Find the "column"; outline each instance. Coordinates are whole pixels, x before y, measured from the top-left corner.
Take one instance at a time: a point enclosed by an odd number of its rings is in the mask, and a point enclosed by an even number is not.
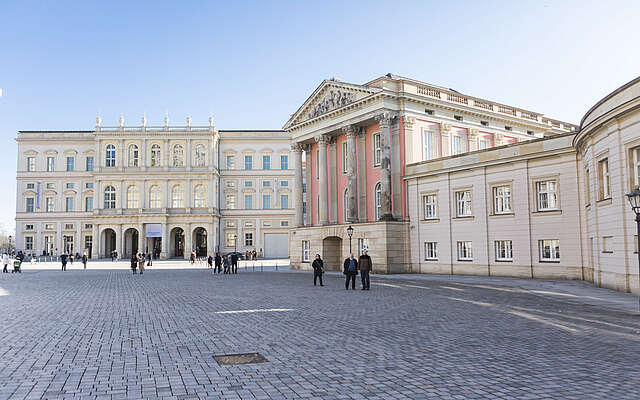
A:
[[[162,259],[166,259],[168,254],[168,243],[169,239],[168,234],[168,225],[166,221],[162,224],[162,230],[161,249],[161,253],[160,258]]]
[[[169,168],[170,163],[169,148],[169,143],[167,139],[163,140],[163,145],[164,149],[163,150],[164,156],[162,157],[164,162],[163,164],[163,168],[166,172]]]
[[[186,223],[185,230],[186,230],[185,235],[185,244],[184,257],[185,259],[189,259],[192,249],[193,251],[192,231],[193,227],[191,223],[187,224]]]
[[[329,142],[329,137],[325,135],[319,135],[314,138],[319,146],[319,195],[320,199],[318,204],[319,208],[319,225],[328,225],[328,190],[327,167],[327,146]]]
[[[441,142],[441,157],[445,157],[450,155],[450,143],[449,139],[451,127],[451,125],[442,123],[440,126]]]
[[[311,188],[313,176],[312,175],[312,163],[316,161],[312,159],[311,145],[305,145],[306,161],[305,181],[306,185],[306,201],[307,205],[306,216],[306,226],[312,226],[312,210],[311,205],[312,203]]]
[[[139,240],[138,246],[139,252],[147,252],[146,243],[145,229],[145,225],[143,224],[139,224],[138,226]]]
[[[185,157],[185,161],[186,171],[190,171],[191,169],[192,164],[191,151],[191,139],[187,138],[186,142]]]
[[[478,150],[478,140],[479,130],[475,128],[471,128],[473,129],[469,129],[468,144],[468,151],[473,151]]]
[[[147,147],[146,142],[146,138],[143,138],[142,141],[141,146],[139,150],[139,162],[140,170],[145,172],[147,164],[146,161]]]
[[[208,254],[213,255],[214,255],[216,250],[217,236],[215,230],[215,223],[210,223],[208,227],[207,228],[207,240]]]
[[[125,195],[126,193],[125,184],[123,180],[119,182],[119,193],[117,193],[116,202],[116,206],[120,209],[125,209],[127,205]]]
[[[355,125],[349,125],[342,128],[342,131],[346,134],[347,142],[347,188],[346,186],[347,194],[346,214],[347,222],[351,223],[358,222],[358,207],[357,203],[358,197],[358,193],[356,169],[357,149],[356,144],[356,140],[358,129]]]
[[[254,241],[254,248],[258,254],[259,250],[263,248],[262,241],[262,226],[263,222],[259,217],[256,221],[256,227]]]
[[[164,183],[165,188],[164,191],[164,208],[169,208],[171,204],[171,194],[169,190],[169,182],[167,178]]]
[[[100,253],[101,249],[100,227],[100,225],[94,225],[92,241],[92,257],[99,259],[101,255]]]
[[[392,122],[395,117],[395,114],[390,112],[384,112],[376,116],[381,133],[382,148],[380,178],[381,192],[380,198],[381,214],[381,220],[393,220],[392,210],[391,173],[391,151],[390,147],[391,135],[391,126]]]
[[[55,245],[54,249],[55,255],[58,256],[63,252],[62,231],[62,224],[63,223],[59,222],[57,223],[56,238]],[[56,249],[58,250],[56,252],[55,249]]]
[[[302,171],[302,145],[298,143],[291,143],[291,150],[293,154],[293,166],[295,171],[294,188],[294,192],[295,226],[299,227],[303,226],[303,195],[302,188],[303,184]]]
[[[116,251],[118,255],[118,258],[122,258],[123,254],[122,253],[124,240],[123,229],[123,225],[119,224],[116,229],[116,235],[117,233],[116,242]]]
[[[82,255],[84,250],[84,245],[82,241],[82,222],[78,220],[76,230],[76,238],[74,241],[74,248],[73,253],[75,254],[76,252]]]
[[[366,130],[363,126],[358,133],[358,161],[357,165],[359,184],[359,202],[360,208],[359,218],[360,222],[367,222],[367,183],[366,174],[367,170],[366,155]]]

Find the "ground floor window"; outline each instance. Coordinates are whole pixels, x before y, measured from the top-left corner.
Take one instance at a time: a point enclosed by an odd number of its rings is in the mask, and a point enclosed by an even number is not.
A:
[[[74,237],[70,235],[69,236],[65,235],[63,237],[63,246],[64,252],[68,254],[72,254],[74,250]]]
[[[540,261],[560,261],[559,240],[556,239],[552,240],[539,240],[540,252]]]
[[[495,241],[495,245],[496,259],[498,261],[513,261],[512,252],[512,241],[501,240],[503,241]]]
[[[232,232],[230,232],[226,234],[226,246],[229,247],[233,247],[235,246],[236,234]]]
[[[361,255],[364,250],[369,250],[369,239],[367,238],[359,238],[358,241],[358,254]]]
[[[310,261],[310,241],[306,240],[303,240],[302,243],[302,261],[305,262],[306,262]]]
[[[473,257],[472,252],[472,242],[470,241],[458,241],[457,243],[457,247],[458,261],[472,261]]]
[[[437,242],[425,242],[425,260],[436,260],[438,259],[437,252]]]
[[[253,233],[245,233],[245,246],[253,246]]]
[[[33,237],[29,236],[26,236],[25,239],[25,250],[33,250]]]

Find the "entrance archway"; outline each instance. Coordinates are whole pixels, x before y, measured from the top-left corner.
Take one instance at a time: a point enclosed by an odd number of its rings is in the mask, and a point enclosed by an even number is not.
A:
[[[335,236],[323,238],[322,257],[324,261],[325,269],[331,270],[342,271],[342,238]]]
[[[137,229],[133,228],[128,228],[124,233],[124,242],[123,253],[122,257],[126,258],[130,258],[133,254],[137,254],[139,249],[139,233]]]
[[[116,249],[116,233],[112,228],[107,228],[102,232],[102,236],[101,240],[103,244],[102,248],[104,249],[102,256],[105,257],[111,257],[111,253]]]
[[[196,257],[205,257],[207,254],[207,232],[205,228],[201,227],[197,227],[193,232],[192,239],[193,237],[193,247],[196,252]]]
[[[184,258],[184,252],[185,238],[184,231],[181,227],[176,227],[171,230],[170,237],[170,251],[169,258]]]

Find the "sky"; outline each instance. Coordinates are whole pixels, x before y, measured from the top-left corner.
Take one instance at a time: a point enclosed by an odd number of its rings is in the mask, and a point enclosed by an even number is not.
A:
[[[4,195],[0,197],[0,229],[14,229],[18,130],[93,130],[98,113],[106,125],[117,125],[121,114],[127,124],[138,125],[144,113],[150,125],[161,125],[167,112],[171,124],[185,125],[186,116],[192,116],[192,125],[206,125],[211,114],[218,129],[280,129],[323,79],[335,77],[347,82],[364,83],[389,72],[454,89],[467,94],[535,111],[575,124],[594,103],[640,73],[640,27],[633,18],[640,14],[640,1],[411,1],[266,1],[23,1],[1,0],[0,7],[0,144],[5,162],[0,164]]]

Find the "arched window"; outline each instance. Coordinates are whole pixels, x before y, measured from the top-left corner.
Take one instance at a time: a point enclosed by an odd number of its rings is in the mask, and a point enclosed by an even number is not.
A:
[[[381,184],[377,183],[375,187],[375,218],[376,220],[380,220],[381,214]]]
[[[347,214],[348,200],[348,188],[345,188],[343,194],[343,223],[347,222],[347,218],[348,212]]]
[[[159,186],[155,185],[150,188],[149,195],[149,208],[161,208],[161,191]]]
[[[180,167],[184,166],[184,160],[183,147],[180,145],[175,145],[173,148],[173,166],[176,167]]]
[[[204,145],[200,144],[199,144],[195,146],[195,166],[198,167],[204,167],[206,162],[206,154]]]
[[[175,185],[172,189],[171,197],[172,199],[172,208],[183,208],[184,206],[184,193],[182,187],[179,185]]]
[[[115,167],[116,156],[115,147],[113,144],[110,144],[106,146],[105,165],[107,167]]]
[[[114,187],[112,186],[107,186],[104,191],[104,208],[107,209],[115,209],[116,207],[116,192]]]
[[[138,190],[136,186],[133,185],[128,187],[127,192],[127,208],[131,209],[134,208],[139,208],[139,194]]]
[[[206,190],[206,189],[204,185],[197,185],[194,190],[194,207],[198,208],[203,207],[207,207]]]
[[[156,167],[160,166],[161,155],[160,146],[157,144],[153,144],[151,148],[151,165],[152,167]]]
[[[133,144],[129,146],[129,167],[138,167],[139,165],[139,150],[137,144]]]

